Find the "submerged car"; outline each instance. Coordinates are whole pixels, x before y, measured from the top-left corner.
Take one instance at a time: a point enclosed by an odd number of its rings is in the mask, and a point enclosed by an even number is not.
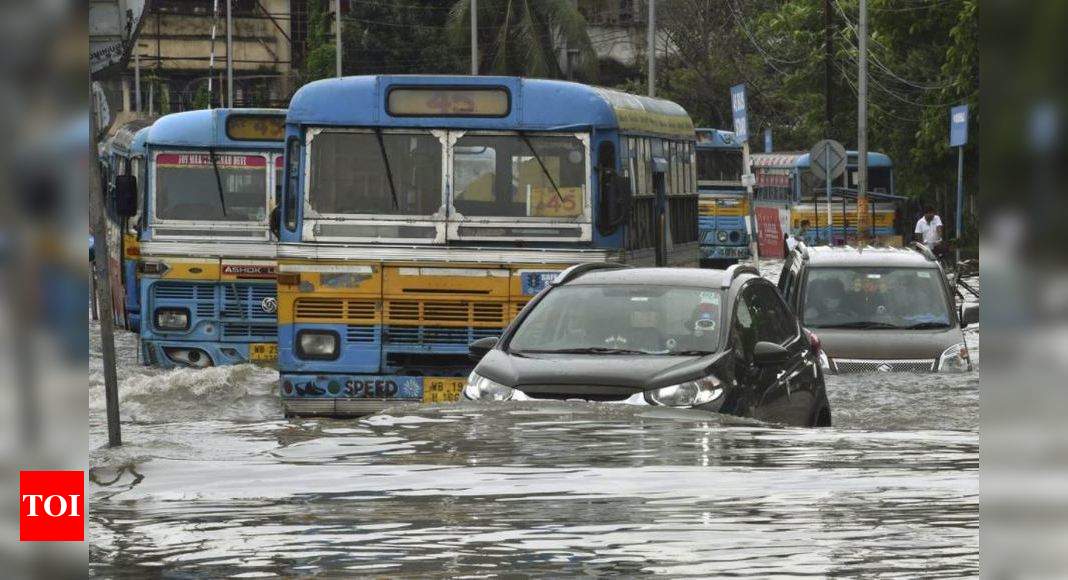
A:
[[[962,329],[979,321],[979,305],[957,305],[956,295],[935,255],[922,246],[903,248],[806,247],[803,243],[787,256],[779,281],[779,289],[806,328],[818,333],[822,343],[825,369],[835,373],[910,371],[915,372],[963,372],[973,369]]]
[[[750,266],[733,266],[724,271],[674,268],[632,268],[609,264],[582,264],[564,271],[526,307],[500,337],[483,338],[471,344],[472,355],[481,358],[464,388],[465,399],[485,401],[557,400],[614,403],[696,409],[800,426],[830,426],[831,412],[819,363],[819,340],[804,331],[773,285]]]

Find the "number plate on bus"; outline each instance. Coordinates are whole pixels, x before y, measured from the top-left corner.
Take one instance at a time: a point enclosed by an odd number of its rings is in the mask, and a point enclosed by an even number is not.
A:
[[[449,377],[450,378],[442,378],[424,377],[423,394],[423,403],[436,403],[451,402],[459,400],[464,386],[466,383],[466,379]]]
[[[277,360],[277,344],[273,343],[253,343],[249,345],[250,360],[253,362],[273,362]]]

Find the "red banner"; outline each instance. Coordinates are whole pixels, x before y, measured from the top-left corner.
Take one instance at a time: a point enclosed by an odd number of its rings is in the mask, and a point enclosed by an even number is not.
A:
[[[156,156],[156,165],[167,166],[182,166],[213,167],[211,154],[189,153],[175,154],[167,153],[161,153]],[[215,164],[221,168],[266,167],[266,158],[258,155],[215,154]]]
[[[765,258],[784,258],[784,238],[779,217],[779,209],[772,207],[756,207],[755,211],[757,226],[757,239],[760,257]]]

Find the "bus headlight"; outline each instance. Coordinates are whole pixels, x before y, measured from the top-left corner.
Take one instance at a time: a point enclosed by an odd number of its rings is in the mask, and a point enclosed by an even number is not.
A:
[[[464,389],[464,396],[469,399],[478,401],[482,400],[487,401],[506,401],[511,399],[515,393],[515,389],[496,382],[472,372],[469,376]]]
[[[154,319],[156,328],[164,331],[187,330],[189,327],[189,310],[182,308],[160,308],[155,311]]]
[[[728,240],[728,233],[724,231],[721,231],[717,232],[717,240],[721,243],[726,243]]]
[[[335,360],[338,356],[339,335],[334,331],[303,330],[298,332],[296,341],[297,353],[300,358],[306,359]]]
[[[964,343],[958,343],[945,350],[940,357],[937,369],[940,372],[966,372],[971,370],[970,356],[967,348]]]
[[[663,406],[680,407],[692,407],[708,403],[716,400],[722,396],[723,392],[720,381],[715,376],[708,376],[702,378],[646,392],[647,399],[650,403]]]

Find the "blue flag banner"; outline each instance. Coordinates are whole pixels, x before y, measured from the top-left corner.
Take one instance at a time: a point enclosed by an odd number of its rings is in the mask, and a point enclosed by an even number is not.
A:
[[[735,85],[730,88],[734,130],[736,138],[739,142],[744,142],[749,139],[747,117],[746,90],[745,85]]]
[[[969,105],[962,105],[960,106],[952,107],[950,111],[950,147],[961,147],[967,144],[968,139]]]

